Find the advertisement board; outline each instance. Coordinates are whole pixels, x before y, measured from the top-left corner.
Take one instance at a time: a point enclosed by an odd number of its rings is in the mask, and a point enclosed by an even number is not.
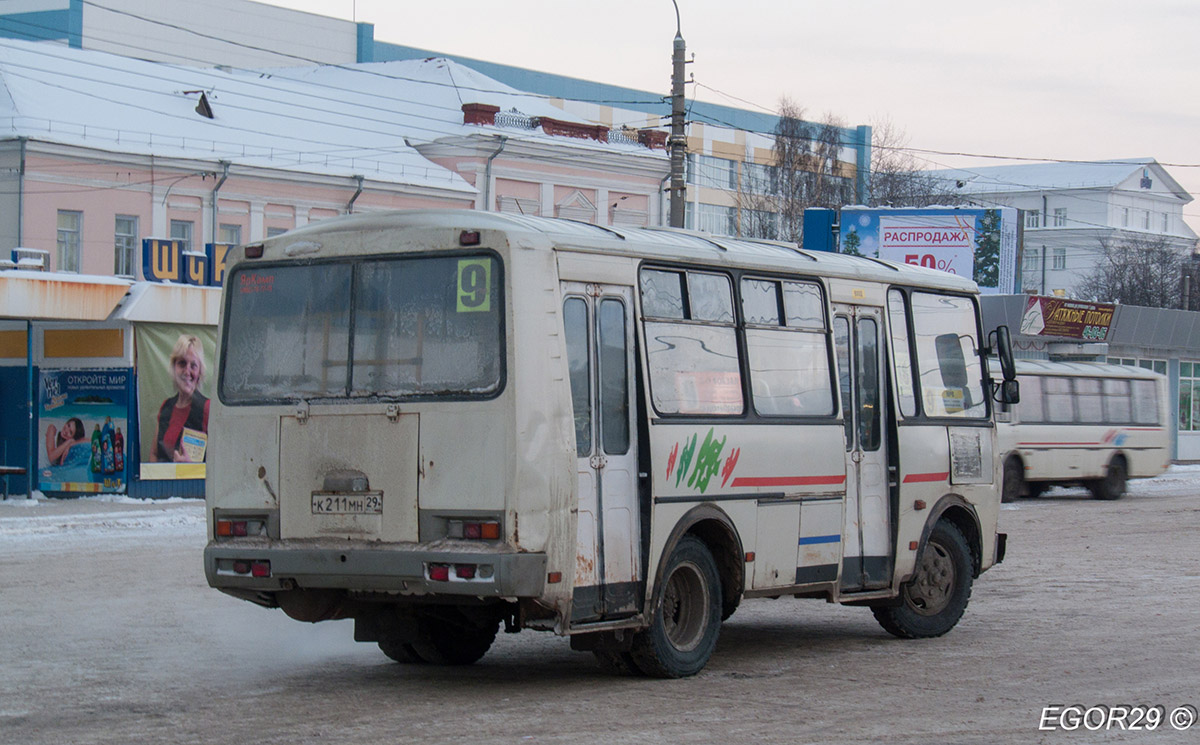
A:
[[[138,409],[140,441],[140,478],[144,480],[205,478],[205,454],[207,449],[209,401],[214,393],[216,329],[208,326],[187,326],[171,324],[140,324],[137,328]]]
[[[1106,342],[1115,312],[1115,305],[1071,300],[1054,297],[1031,296],[1028,300],[1022,318],[1020,333],[1027,336],[1052,336],[1098,342]]]
[[[880,208],[846,207],[841,210],[840,231],[840,252],[873,257],[945,271],[972,279],[979,285],[982,292],[1008,294],[1020,292],[1019,277],[1016,270],[1018,255],[1018,211],[1013,208],[967,208],[945,207],[917,208]]]
[[[127,482],[127,450],[130,372],[126,369],[76,369],[72,370],[42,370],[39,383],[39,409],[38,488],[44,492],[98,493],[122,493]]]

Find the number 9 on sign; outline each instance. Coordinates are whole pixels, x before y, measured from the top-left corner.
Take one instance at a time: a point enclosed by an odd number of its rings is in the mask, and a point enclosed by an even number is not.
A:
[[[478,312],[490,310],[490,291],[491,259],[465,259],[458,262],[457,294],[457,312]]]

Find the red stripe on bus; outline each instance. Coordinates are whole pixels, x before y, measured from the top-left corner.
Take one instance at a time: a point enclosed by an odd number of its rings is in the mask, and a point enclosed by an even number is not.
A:
[[[912,474],[906,475],[902,482],[906,483],[938,482],[948,480],[949,472],[937,472],[935,473],[928,473]]]
[[[843,475],[806,476],[758,477],[738,477],[733,480],[732,487],[742,486],[751,487],[790,486],[828,485],[843,484],[847,476]]]
[[[1105,445],[1101,442],[1065,442],[1058,441],[1054,442],[1023,442],[1018,444],[1018,447],[1031,446],[1078,446],[1091,447]]]

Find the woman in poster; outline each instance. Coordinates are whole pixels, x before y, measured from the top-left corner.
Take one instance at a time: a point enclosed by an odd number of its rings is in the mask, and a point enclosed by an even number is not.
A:
[[[206,435],[207,431],[210,401],[197,390],[206,371],[202,344],[198,337],[190,334],[182,334],[174,345],[170,358],[170,373],[176,394],[163,402],[158,411],[156,443],[151,459],[160,462],[193,462],[184,446],[185,429]],[[204,460],[202,456],[195,461]]]
[[[62,429],[57,431],[53,423],[47,428],[45,441],[48,463],[53,466],[64,465],[76,465],[87,462],[91,455],[90,445],[86,437],[86,432],[82,421],[76,417],[72,417],[63,424]]]

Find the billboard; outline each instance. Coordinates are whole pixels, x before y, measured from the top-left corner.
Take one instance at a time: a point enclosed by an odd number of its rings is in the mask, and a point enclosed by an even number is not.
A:
[[[130,371],[126,369],[80,369],[76,370],[43,370],[40,375],[38,416],[39,436],[37,487],[45,492],[100,493],[123,493],[127,481],[127,448]]]
[[[846,207],[841,210],[840,231],[840,251],[846,253],[874,257],[901,263],[919,265],[973,279],[984,293],[1014,294],[1020,292],[1019,277],[1016,270],[1018,255],[1018,211],[1014,208],[966,208],[944,207],[916,208],[880,208]]]
[[[144,480],[205,478],[209,403],[214,391],[216,328],[167,324],[138,324],[136,337],[137,351],[140,478]]]
[[[1099,342],[1107,341],[1115,311],[1115,305],[1072,300],[1054,297],[1031,296],[1027,301],[1020,328],[1020,334],[1030,336],[1053,336]]]

